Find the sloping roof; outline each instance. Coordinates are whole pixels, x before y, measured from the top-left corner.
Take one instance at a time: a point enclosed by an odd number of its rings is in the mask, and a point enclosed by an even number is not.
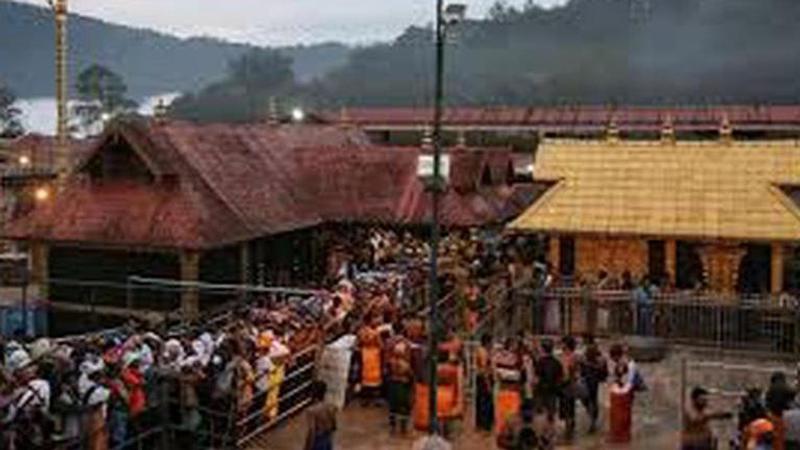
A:
[[[800,239],[800,209],[781,191],[780,186],[800,184],[800,148],[793,142],[775,142],[764,144],[737,142],[726,145],[716,142],[680,142],[671,147],[651,142],[547,141],[538,152],[534,166],[534,180],[554,182],[553,186],[510,225],[510,229],[578,233],[599,233],[715,239],[787,241]]]
[[[603,131],[613,117],[621,130],[644,130],[659,131],[669,117],[677,131],[717,130],[723,118],[727,118],[736,130],[797,130],[800,126],[800,105],[779,105],[771,106],[735,105],[668,107],[623,106],[615,107],[584,105],[571,106],[511,107],[461,107],[447,108],[442,116],[445,126],[482,127],[528,127],[567,132]],[[344,121],[370,128],[395,127],[420,127],[432,124],[434,111],[430,108],[378,107],[360,107],[322,113],[326,120],[333,123]]]
[[[6,238],[150,247],[209,248],[304,228],[331,221],[374,222],[401,224],[419,224],[427,221],[430,213],[430,197],[415,174],[419,149],[410,147],[379,147],[372,145],[360,130],[326,125],[220,125],[200,125],[183,122],[128,120],[113,125],[79,166],[77,174],[57,196],[4,228]],[[505,185],[500,177],[511,163],[511,153],[506,149],[453,151],[454,176],[471,189],[449,189],[442,202],[442,224],[454,226],[469,226],[502,221],[525,207],[518,200],[531,194],[523,187]],[[107,179],[89,181],[94,161],[106,151],[113,151],[120,142],[136,154],[153,177],[153,182]],[[497,174],[497,183],[481,187],[479,174],[485,169]]]
[[[237,224],[228,220],[223,216],[207,214],[212,208],[207,205],[200,205],[187,193],[179,189],[120,182],[99,185],[75,184],[66,187],[55,200],[38,206],[36,211],[15,221],[7,231],[9,237],[16,238],[40,237],[50,241],[65,242],[91,243],[119,246],[137,246],[157,248],[201,248],[235,241],[237,237],[245,234],[245,230],[237,228]]]
[[[29,157],[32,166],[48,166],[53,164],[54,152],[56,144],[56,140],[54,136],[43,135],[35,133],[30,133],[9,141],[3,146],[4,156],[15,158],[11,163],[16,164],[16,158],[24,155]],[[70,155],[73,161],[77,161],[89,152],[96,143],[94,139],[68,139],[68,143]]]

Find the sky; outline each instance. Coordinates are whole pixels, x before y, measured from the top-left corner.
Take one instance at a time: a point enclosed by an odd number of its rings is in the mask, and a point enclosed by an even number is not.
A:
[[[352,43],[366,43],[394,38],[409,25],[431,23],[434,0],[68,0],[70,10],[81,14],[131,26],[151,28],[185,37],[205,35],[262,45],[284,45],[334,40]],[[482,17],[495,0],[457,0],[468,5],[468,16]],[[566,0],[533,0],[546,8],[563,4]],[[45,6],[47,0],[17,0]],[[507,4],[520,6],[526,0],[506,0]]]

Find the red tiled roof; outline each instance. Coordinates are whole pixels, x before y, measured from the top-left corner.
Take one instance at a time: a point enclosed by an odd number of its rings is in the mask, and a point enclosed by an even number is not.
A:
[[[162,123],[138,120],[121,122],[107,132],[77,171],[85,173],[92,158],[121,138],[127,142],[156,178],[152,184],[116,181],[86,181],[77,177],[51,201],[6,227],[5,235],[9,238],[152,247],[208,248],[303,228],[330,221],[377,222],[403,224],[425,223],[430,215],[430,197],[415,174],[419,148],[373,147],[360,130],[321,125],[199,125],[173,121]],[[501,221],[522,211],[529,203],[514,202],[521,190],[505,184],[505,177],[512,160],[510,150],[452,150],[452,188],[445,194],[442,206],[442,224],[457,226],[469,226]],[[493,185],[482,187],[480,180],[484,169],[492,173]]]
[[[53,155],[56,143],[55,137],[32,133],[20,137],[9,142],[6,146],[5,150],[6,154],[15,158],[24,155],[30,158],[32,166],[48,166],[53,163]],[[90,139],[69,139],[68,142],[70,154],[76,161],[82,157],[93,148],[94,140]],[[13,165],[17,161],[11,161]]]
[[[800,128],[800,105],[757,106],[737,105],[707,107],[635,107],[631,106],[615,107],[592,106],[538,107],[460,107],[445,109],[443,116],[444,125],[457,126],[490,126],[506,127],[521,126],[566,131],[585,131],[600,130],[606,127],[612,117],[616,120],[618,127],[624,130],[660,130],[669,117],[677,130],[717,130],[726,115],[733,128],[744,130],[795,129]],[[430,125],[433,120],[433,111],[429,108],[402,108],[398,107],[376,108],[365,107],[326,112],[320,115],[330,122],[347,121],[360,126],[369,127],[394,126],[401,127]]]
[[[12,223],[7,232],[8,238],[23,238],[40,237],[50,241],[92,243],[125,246],[136,246],[182,248],[198,248],[222,243],[242,232],[220,218],[204,215],[190,196],[178,189],[120,182],[97,185],[77,183],[68,186],[60,192],[56,200],[39,205],[35,212],[24,216]]]

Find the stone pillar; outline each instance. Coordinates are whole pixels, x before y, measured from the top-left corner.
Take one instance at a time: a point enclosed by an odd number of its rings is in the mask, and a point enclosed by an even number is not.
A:
[[[669,284],[673,287],[676,283],[677,252],[677,243],[675,239],[670,239],[665,241],[665,269]]]
[[[551,266],[552,272],[554,274],[560,275],[560,240],[558,236],[552,235],[549,239],[548,257],[548,261]]]
[[[783,291],[784,285],[784,246],[779,243],[773,243],[771,247],[771,294],[779,294]]]
[[[39,295],[41,299],[50,300],[49,297],[49,247],[46,243],[40,242],[32,242],[30,245],[29,255],[30,259],[30,275],[29,279],[31,284],[35,285],[38,289]]]
[[[181,281],[188,282],[199,282],[200,254],[197,250],[184,250],[179,254],[180,263]],[[199,313],[199,290],[195,287],[187,287],[182,290],[181,295],[181,309],[184,320],[193,320],[197,318]]]

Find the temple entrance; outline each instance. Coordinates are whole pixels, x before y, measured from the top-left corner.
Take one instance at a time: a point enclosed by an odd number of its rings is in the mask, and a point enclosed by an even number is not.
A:
[[[770,292],[771,277],[771,247],[767,245],[748,244],[746,253],[741,262],[738,269],[737,290],[739,293],[752,295],[767,294]]]
[[[559,249],[560,253],[559,258],[559,273],[565,277],[571,277],[575,275],[575,238],[566,236],[560,238],[560,244]]]
[[[705,283],[704,268],[699,254],[698,247],[699,244],[690,242],[678,241],[676,244],[676,288],[681,289],[694,289],[701,286]]]

